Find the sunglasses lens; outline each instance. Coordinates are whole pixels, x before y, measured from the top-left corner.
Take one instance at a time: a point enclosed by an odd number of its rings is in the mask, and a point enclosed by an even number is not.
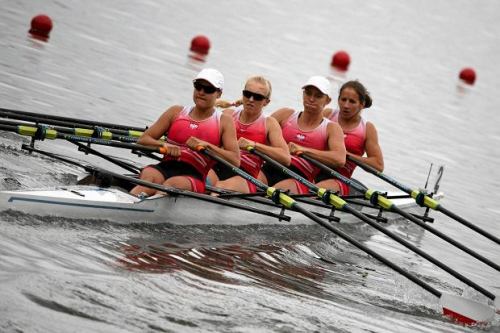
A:
[[[266,97],[263,95],[246,90],[243,90],[243,96],[250,99],[252,96],[255,101],[261,101],[265,99]]]
[[[198,91],[199,91],[203,90],[205,93],[210,94],[214,93],[214,92],[218,89],[212,86],[202,84],[198,82],[194,82],[194,88]]]

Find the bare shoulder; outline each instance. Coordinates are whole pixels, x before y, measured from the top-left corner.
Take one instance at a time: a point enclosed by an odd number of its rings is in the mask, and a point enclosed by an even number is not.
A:
[[[328,120],[327,129],[330,131],[335,132],[339,132],[343,133],[343,131],[341,127],[337,122],[329,121]]]
[[[226,109],[225,109],[221,112],[224,114],[228,114],[226,115],[232,116],[234,113],[236,111],[232,108],[228,108]]]
[[[275,118],[280,124],[283,120],[284,120],[289,118],[295,111],[294,109],[290,108],[280,108],[271,114],[271,117]]]
[[[274,131],[279,130],[281,131],[281,128],[276,118],[275,118],[271,116],[267,116],[266,119],[266,126],[269,132],[270,131]]]
[[[170,107],[162,114],[161,118],[165,117],[172,118],[176,117],[183,109],[184,107],[180,105],[174,105]]]
[[[376,127],[375,126],[372,122],[368,121],[367,120],[365,127],[366,125],[366,129],[367,133],[371,132],[372,133],[376,133],[377,131]]]
[[[331,108],[325,108],[323,111],[323,117],[328,118],[332,115],[333,111],[333,109]]]

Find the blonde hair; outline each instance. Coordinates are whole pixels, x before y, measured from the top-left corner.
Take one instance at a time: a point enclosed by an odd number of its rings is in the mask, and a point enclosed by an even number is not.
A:
[[[256,82],[266,86],[268,92],[266,96],[269,99],[271,96],[272,90],[272,86],[269,80],[268,80],[264,77],[259,75],[257,76],[253,76],[247,79],[245,86],[250,82]]]

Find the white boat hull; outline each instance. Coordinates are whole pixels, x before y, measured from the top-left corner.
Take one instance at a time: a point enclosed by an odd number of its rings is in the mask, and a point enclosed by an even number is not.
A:
[[[19,191],[0,191],[0,211],[15,211],[38,216],[53,216],[71,219],[100,220],[123,224],[142,223],[156,224],[161,223],[167,223],[183,225],[204,225],[208,224],[227,225],[278,224],[301,224],[312,225],[316,223],[304,217],[299,213],[287,210],[284,214],[291,217],[290,221],[281,221],[277,218],[184,196],[158,196],[144,199],[140,199],[116,188],[102,188],[94,186],[70,186],[51,189]],[[230,199],[235,202],[278,214],[282,212],[280,208],[250,202],[243,199]],[[406,209],[417,206],[412,199],[398,199],[393,201],[400,207]],[[349,214],[337,211],[334,215],[340,218],[342,223],[358,222],[356,218]],[[326,215],[330,215],[330,209],[305,205],[309,209]]]

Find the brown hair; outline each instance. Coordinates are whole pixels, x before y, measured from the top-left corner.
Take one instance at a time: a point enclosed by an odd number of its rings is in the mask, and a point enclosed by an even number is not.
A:
[[[364,104],[364,108],[369,108],[372,104],[372,99],[369,93],[362,83],[356,80],[352,80],[347,82],[342,85],[339,91],[339,99],[342,92],[345,88],[351,88],[357,92],[360,102]]]

